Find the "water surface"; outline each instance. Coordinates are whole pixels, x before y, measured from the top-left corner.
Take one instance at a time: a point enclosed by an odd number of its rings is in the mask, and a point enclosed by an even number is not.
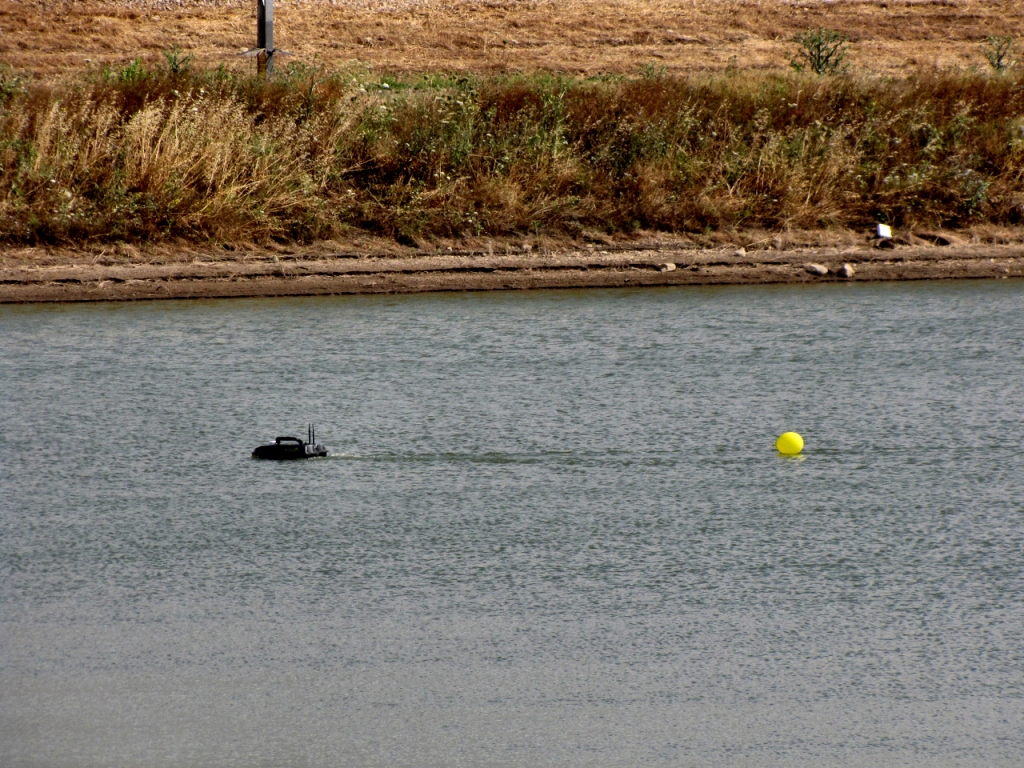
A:
[[[1024,283],[1006,282],[469,294],[0,308],[0,765],[16,767],[153,766],[1016,766],[1024,764]],[[250,460],[251,447],[278,434],[302,434],[311,419],[333,454],[325,460],[276,464]],[[807,444],[803,458],[783,459],[771,449],[777,433],[801,431]]]

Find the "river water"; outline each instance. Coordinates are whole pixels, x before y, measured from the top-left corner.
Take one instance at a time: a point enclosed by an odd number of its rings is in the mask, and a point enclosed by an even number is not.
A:
[[[1024,282],[989,282],[544,292],[17,307],[0,307],[0,760],[7,768],[235,766],[497,767],[572,766],[1021,766],[1024,748]],[[312,420],[329,458],[286,464],[254,461],[250,449],[277,434],[303,434]],[[774,436],[791,428],[806,437],[804,456],[785,459],[773,451]]]

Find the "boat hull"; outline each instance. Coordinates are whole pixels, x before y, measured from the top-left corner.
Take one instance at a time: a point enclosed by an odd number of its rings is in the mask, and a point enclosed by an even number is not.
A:
[[[314,458],[327,456],[327,449],[322,444],[308,443],[293,439],[280,438],[273,443],[259,446],[253,450],[252,457],[257,459],[280,460],[294,460]]]

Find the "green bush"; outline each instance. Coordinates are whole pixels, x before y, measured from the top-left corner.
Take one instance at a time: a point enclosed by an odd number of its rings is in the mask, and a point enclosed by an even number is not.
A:
[[[169,73],[173,75],[181,75],[187,73],[194,58],[192,54],[183,56],[179,48],[175,45],[173,48],[163,51]]]
[[[1010,36],[988,36],[983,47],[983,54],[993,70],[1002,73],[1015,64],[1012,54],[1014,47],[1014,39]]]
[[[800,46],[795,57],[790,63],[798,72],[808,68],[816,75],[828,75],[844,73],[848,68],[847,55],[847,39],[842,33],[822,28],[815,30],[808,30],[792,39]]]

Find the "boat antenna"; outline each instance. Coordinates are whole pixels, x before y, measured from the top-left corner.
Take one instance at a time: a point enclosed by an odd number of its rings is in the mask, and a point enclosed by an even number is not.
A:
[[[312,444],[312,426],[311,424],[307,424],[307,434],[308,442]]]
[[[311,426],[312,437],[312,441],[315,445],[315,424]]]

